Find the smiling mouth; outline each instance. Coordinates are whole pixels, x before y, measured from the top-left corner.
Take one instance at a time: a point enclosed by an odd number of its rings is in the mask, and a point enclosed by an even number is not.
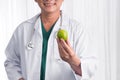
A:
[[[47,7],[54,6],[56,4],[54,3],[45,3],[43,4]]]

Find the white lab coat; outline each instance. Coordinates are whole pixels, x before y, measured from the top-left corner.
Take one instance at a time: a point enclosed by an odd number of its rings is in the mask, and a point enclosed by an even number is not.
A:
[[[95,56],[93,51],[88,43],[89,43],[89,39],[87,39],[83,26],[73,19],[63,14],[62,13],[63,17],[62,22],[62,26],[61,28],[66,30],[68,31],[69,39],[71,46],[79,57],[81,61],[82,76],[80,76],[76,74],[75,73],[67,62],[65,62],[61,59],[59,55],[58,46],[56,40],[56,32],[59,30],[60,26],[60,22],[61,22],[60,18],[59,18],[54,27],[49,38],[47,51],[46,70],[45,76],[45,80],[88,80],[94,73],[96,69],[96,56]],[[5,62],[5,66],[6,70],[9,80],[17,80],[22,77],[26,80],[40,80],[40,72],[41,62],[42,48],[42,44],[43,40],[41,28],[41,21],[39,17],[39,15],[37,15],[31,19],[28,20],[19,25],[15,31],[6,49],[6,53],[7,59]],[[27,44],[31,41],[34,46],[34,48],[30,50],[29,50],[26,48]]]

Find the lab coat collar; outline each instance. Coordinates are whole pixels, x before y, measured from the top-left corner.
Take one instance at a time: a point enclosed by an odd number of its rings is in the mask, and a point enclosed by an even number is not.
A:
[[[33,17],[26,22],[32,23],[35,23],[38,18],[40,15],[40,13],[39,13]]]
[[[34,24],[34,29],[38,31],[42,37],[41,28],[41,22],[40,13],[38,14],[29,20],[27,21],[30,23]],[[60,18],[59,16],[59,18],[54,26],[53,30],[52,30],[51,34],[58,31],[60,27],[61,16]]]
[[[36,31],[37,30],[40,34],[41,38],[42,37],[41,26],[41,22],[40,13],[38,14],[32,18],[27,21],[28,22],[34,25],[34,30]],[[51,33],[51,37],[53,34],[55,36],[57,32],[60,28],[61,27],[64,25],[65,26],[66,21],[67,21],[65,17],[64,19],[65,16],[62,12],[62,26],[60,26],[61,20],[61,16],[60,16],[55,25]]]

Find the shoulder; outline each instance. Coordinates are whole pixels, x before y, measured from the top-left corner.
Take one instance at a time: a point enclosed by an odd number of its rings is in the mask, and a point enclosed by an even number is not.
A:
[[[17,26],[15,30],[14,31],[13,35],[17,37],[22,37],[22,36],[31,34],[31,33],[34,29],[34,27],[35,23],[39,16],[39,14],[38,14],[33,17],[29,19],[28,19]]]
[[[66,14],[63,12],[62,14],[63,18],[63,22],[66,22],[72,24],[76,24],[76,25],[81,23],[71,15]]]
[[[25,28],[25,30],[29,29],[33,29],[36,21],[38,18],[40,14],[38,14],[36,15],[31,18],[26,20],[17,26],[16,30],[14,31],[19,32],[24,31]]]
[[[85,28],[80,20],[75,18],[72,16],[67,15],[67,14],[64,13],[62,14],[63,18],[63,25],[69,26],[67,27],[72,30],[74,32],[78,31],[78,32],[82,30],[84,29],[82,28]]]

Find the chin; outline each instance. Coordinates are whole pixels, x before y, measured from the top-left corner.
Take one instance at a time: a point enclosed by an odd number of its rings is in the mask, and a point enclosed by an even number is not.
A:
[[[54,13],[58,11],[55,10],[45,10],[45,13]]]

